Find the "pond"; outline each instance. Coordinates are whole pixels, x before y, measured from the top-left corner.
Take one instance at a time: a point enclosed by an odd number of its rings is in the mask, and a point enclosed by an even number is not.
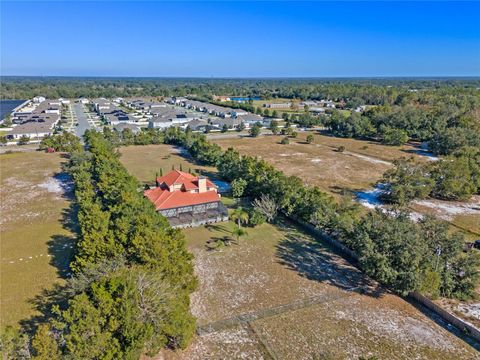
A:
[[[241,102],[248,102],[250,100],[260,100],[260,97],[230,97],[231,102],[232,101]]]
[[[9,114],[18,106],[25,102],[25,100],[0,100],[0,120],[3,120],[5,116]]]
[[[214,179],[214,180],[211,181],[218,187],[218,192],[221,193],[225,193],[230,191],[231,187],[229,183],[224,181]]]

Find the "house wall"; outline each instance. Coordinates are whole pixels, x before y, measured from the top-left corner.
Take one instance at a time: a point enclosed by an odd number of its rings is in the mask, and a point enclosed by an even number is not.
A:
[[[214,202],[195,205],[161,210],[158,212],[167,218],[174,217],[182,213],[189,212],[196,214],[194,213],[203,213],[210,209],[215,209],[219,207],[219,200],[218,202]]]

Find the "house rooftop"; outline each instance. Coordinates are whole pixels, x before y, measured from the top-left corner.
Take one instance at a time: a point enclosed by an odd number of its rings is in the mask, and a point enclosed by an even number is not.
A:
[[[207,179],[202,177],[198,177],[182,171],[173,170],[166,175],[158,177],[156,180],[158,187],[144,191],[144,195],[155,205],[156,210],[162,210],[195,205],[212,202],[217,202],[220,198],[217,192],[217,186]],[[199,178],[206,179],[206,191],[195,191],[199,189]]]

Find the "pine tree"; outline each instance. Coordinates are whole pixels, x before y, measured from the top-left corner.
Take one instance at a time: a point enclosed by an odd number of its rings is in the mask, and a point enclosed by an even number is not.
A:
[[[40,360],[53,360],[61,358],[61,354],[59,350],[58,345],[56,341],[52,336],[50,326],[46,324],[41,324],[38,328],[32,340],[32,345],[34,352],[34,358]]]

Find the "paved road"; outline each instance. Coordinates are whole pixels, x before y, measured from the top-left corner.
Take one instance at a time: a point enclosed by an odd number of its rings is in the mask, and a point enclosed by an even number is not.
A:
[[[87,119],[86,115],[83,110],[83,105],[76,102],[73,106],[77,119],[78,123],[78,125],[75,130],[75,134],[81,138],[82,138],[86,130],[91,128],[91,126]]]

